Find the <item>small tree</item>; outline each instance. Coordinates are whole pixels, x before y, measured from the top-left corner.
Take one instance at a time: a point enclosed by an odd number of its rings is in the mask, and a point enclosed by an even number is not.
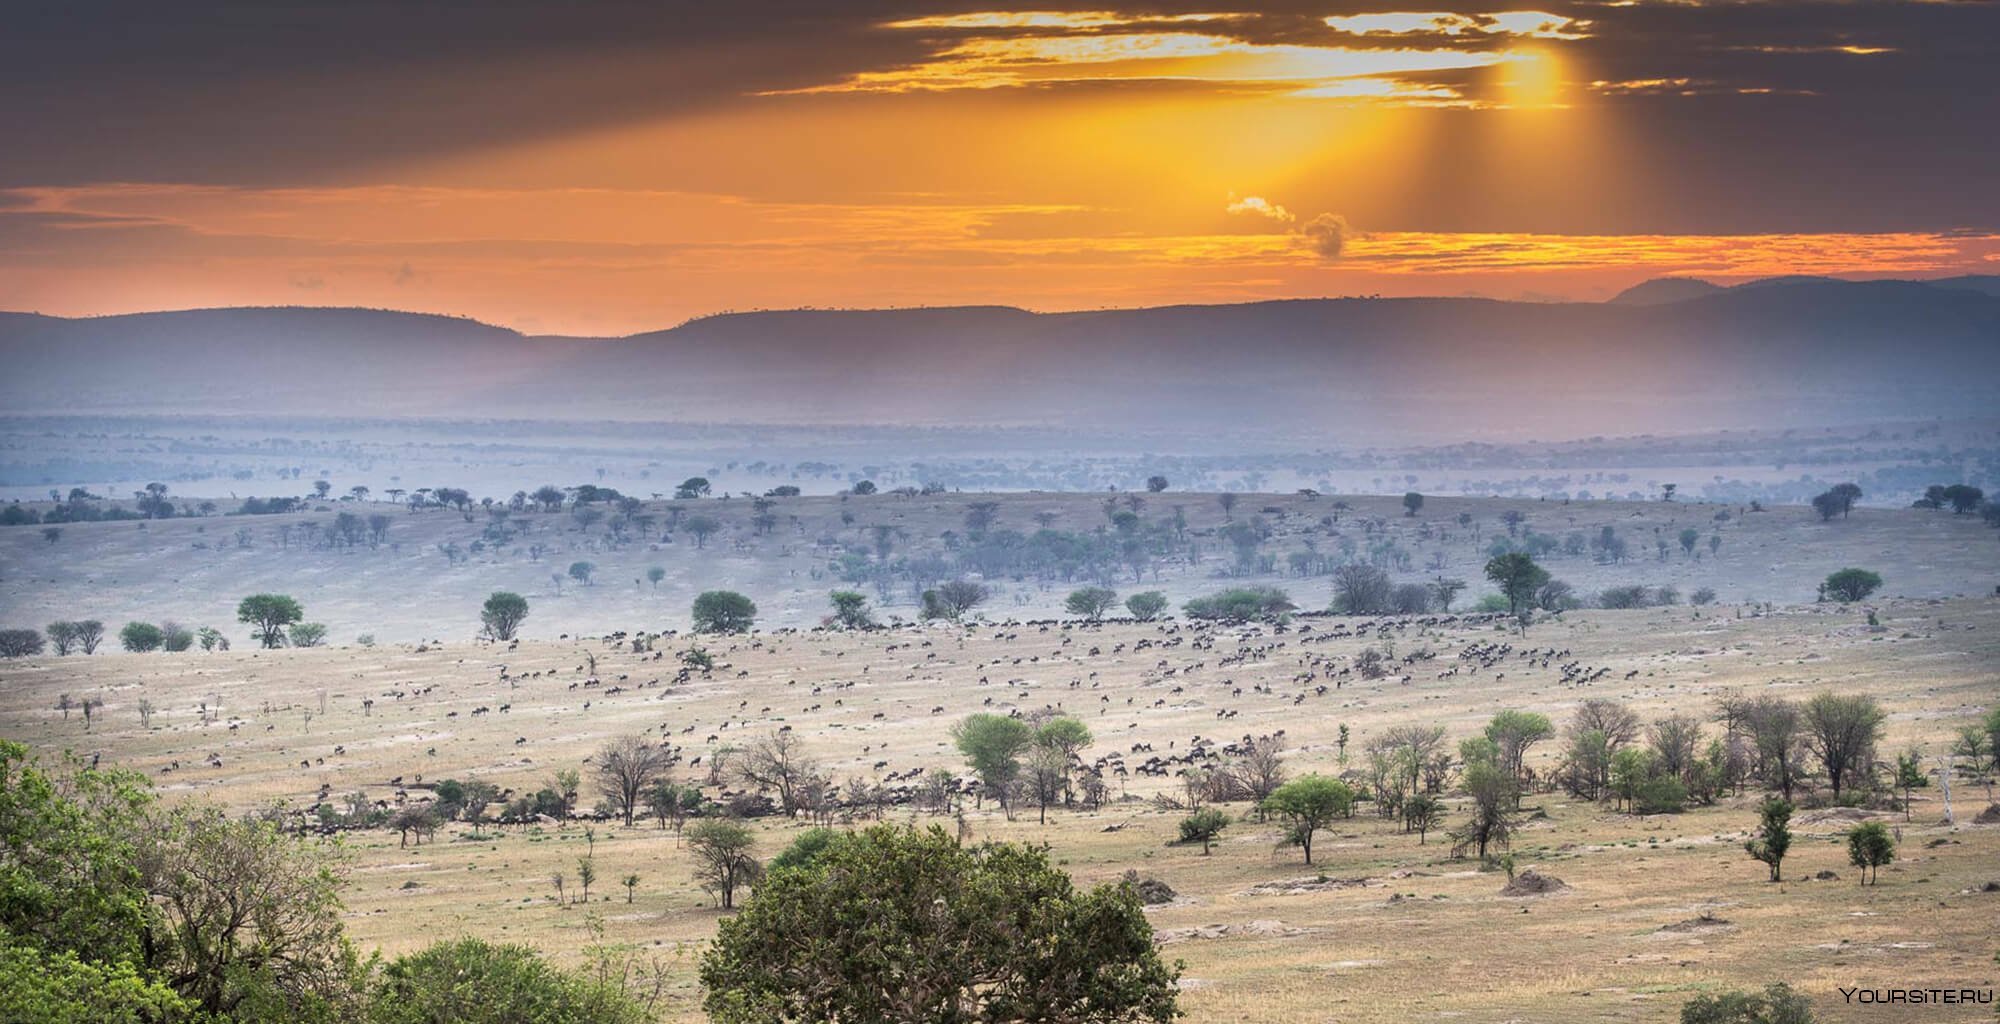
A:
[[[1402,504],[1405,509],[1405,517],[1413,517],[1420,511],[1424,504],[1426,498],[1420,493],[1412,491],[1405,493],[1402,499]]]
[[[1139,621],[1150,621],[1157,618],[1165,609],[1169,603],[1167,598],[1161,591],[1148,591],[1129,596],[1125,602],[1127,610]]]
[[[288,640],[293,647],[310,648],[322,645],[327,634],[327,628],[323,623],[309,622],[301,622],[292,626],[288,632]]]
[[[653,590],[657,591],[659,584],[663,581],[667,574],[665,568],[660,566],[652,566],[647,569],[646,574],[646,578],[651,585]]]
[[[637,735],[629,735],[612,740],[599,749],[592,763],[600,791],[610,800],[613,808],[621,813],[626,826],[630,827],[641,807],[643,795],[667,770],[674,758],[668,746],[650,744]]]
[[[708,538],[719,530],[721,525],[718,520],[710,516],[702,515],[696,515],[688,518],[684,523],[684,528],[695,537],[697,549],[704,549]]]
[[[67,621],[57,621],[49,624],[45,630],[49,642],[58,656],[67,656],[76,647],[76,623]]]
[[[731,591],[708,591],[699,595],[692,604],[693,627],[697,632],[718,633],[742,633],[752,628],[758,608],[746,595]]]
[[[171,620],[161,623],[162,645],[163,649],[169,652],[178,653],[187,651],[194,645],[196,638],[193,631],[176,622]]]
[[[1419,793],[1411,796],[1404,801],[1402,812],[1406,828],[1419,832],[1421,846],[1426,842],[1428,832],[1440,825],[1444,815],[1444,805],[1442,800],[1429,794]]]
[[[1912,793],[1914,789],[1928,786],[1929,778],[1922,766],[1920,753],[1915,750],[1910,750],[1898,755],[1896,765],[1896,784],[1903,794],[1903,803],[1907,821],[1912,820]]]
[[[677,486],[674,497],[678,500],[687,500],[696,499],[708,496],[711,492],[711,483],[707,478],[696,476],[687,479]]]
[[[633,903],[637,885],[640,883],[641,879],[637,873],[624,875],[622,882],[627,891],[627,899],[628,905]]]
[[[1886,716],[1874,698],[1864,695],[1843,696],[1829,691],[1815,696],[1804,706],[1803,721],[1810,745],[1826,773],[1837,802],[1844,787],[1870,772],[1874,763],[1875,744]]]
[[[1830,574],[1820,586],[1821,599],[1845,603],[1857,602],[1865,599],[1881,587],[1883,581],[1881,576],[1871,571],[1855,568],[1846,568]]]
[[[1861,870],[1863,884],[1874,884],[1879,881],[1879,866],[1893,862],[1895,853],[1895,841],[1886,825],[1880,822],[1868,822],[1856,826],[1848,834],[1848,848],[1850,863]]]
[[[1262,805],[1268,813],[1276,814],[1288,824],[1286,840],[1302,848],[1306,864],[1312,864],[1312,840],[1315,832],[1328,826],[1335,818],[1347,816],[1351,812],[1354,794],[1351,788],[1339,780],[1313,774],[1296,779],[1279,787]]]
[[[482,607],[481,618],[484,633],[493,640],[504,642],[513,640],[529,613],[529,602],[517,592],[492,592]]]
[[[1213,842],[1231,822],[1227,814],[1214,808],[1206,808],[1197,811],[1181,820],[1179,824],[1180,840],[1185,843],[1201,842],[1204,856],[1209,855]]]
[[[866,595],[856,591],[841,590],[833,592],[828,596],[833,608],[833,621],[843,628],[860,629],[872,627],[874,623]]]
[[[1009,794],[1021,770],[1020,758],[1033,741],[1033,732],[1026,722],[1013,717],[988,713],[975,713],[962,721],[951,731],[955,744],[974,773],[980,779],[983,792],[999,800],[1004,808],[1010,805]]]
[[[1517,552],[1510,552],[1495,557],[1488,562],[1485,568],[1486,577],[1497,585],[1508,602],[1510,615],[1519,616],[1525,609],[1532,608],[1537,591],[1550,580],[1549,574],[1535,563],[1528,554]]]
[[[1108,588],[1098,587],[1084,587],[1070,593],[1065,602],[1066,610],[1071,614],[1081,616],[1091,621],[1097,621],[1116,602],[1117,594]]]
[[[592,578],[596,569],[594,563],[584,560],[574,561],[568,568],[567,575],[571,578],[585,585],[591,585]]]
[[[149,623],[134,621],[126,624],[119,633],[121,646],[128,652],[144,653],[161,649],[165,640],[165,634],[159,627]]]
[[[921,614],[926,619],[944,619],[958,623],[967,612],[988,599],[991,591],[982,583],[964,580],[952,580],[944,583],[933,589],[925,590],[921,596],[922,605]]]
[[[1164,491],[1168,488],[1169,484],[1168,478],[1162,475],[1153,475],[1148,477],[1146,484],[1147,490],[1152,493],[1159,493]]]
[[[303,620],[303,609],[296,600],[286,595],[263,593],[244,598],[239,604],[237,612],[238,621],[251,625],[254,635],[267,650],[282,647],[285,642],[285,628]]]
[[[695,862],[695,878],[703,887],[717,895],[722,909],[733,909],[736,890],[753,883],[762,875],[762,867],[754,856],[754,839],[748,827],[736,822],[713,819],[699,822],[685,830],[687,847]]]
[[[1790,801],[1774,797],[1765,800],[1760,808],[1760,822],[1758,834],[1745,842],[1745,850],[1752,857],[1768,865],[1770,882],[1776,883],[1782,880],[1781,865],[1791,843],[1792,836],[1789,830],[1789,821],[1794,809]]]
[[[1499,766],[1487,763],[1477,763],[1467,766],[1461,784],[1471,801],[1468,817],[1462,825],[1451,833],[1454,843],[1453,855],[1460,856],[1466,849],[1476,849],[1479,859],[1486,863],[1490,848],[1508,846],[1515,827],[1518,792],[1514,778]]]

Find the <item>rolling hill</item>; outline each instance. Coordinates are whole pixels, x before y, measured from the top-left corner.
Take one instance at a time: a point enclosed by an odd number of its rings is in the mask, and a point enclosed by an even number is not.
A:
[[[1803,278],[1704,292],[1693,281],[1655,282],[1648,301],[1554,304],[1455,298],[1310,300],[1041,314],[1003,307],[758,312],[710,317],[662,331],[611,339],[534,337],[466,319],[372,310],[299,308],[204,310],[81,319],[0,315],[0,355],[13,370],[0,384],[0,399],[10,411],[323,411],[343,414],[910,424],[1043,424],[1135,434],[1250,433],[1356,438],[1551,437],[1764,424],[1815,425],[1869,416],[1925,416],[1986,408],[2000,373],[2000,298],[1973,282],[1853,282]]]

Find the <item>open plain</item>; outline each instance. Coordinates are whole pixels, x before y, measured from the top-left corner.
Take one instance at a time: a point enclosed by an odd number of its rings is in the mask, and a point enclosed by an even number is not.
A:
[[[582,770],[590,807],[589,760],[608,739],[633,733],[678,749],[673,775],[719,798],[730,783],[707,775],[718,754],[776,730],[790,730],[833,779],[909,790],[932,768],[967,774],[948,727],[970,712],[1059,709],[1083,720],[1095,736],[1082,761],[1104,767],[1111,791],[1102,807],[999,810],[967,803],[963,825],[974,837],[1044,842],[1081,884],[1115,880],[1129,870],[1167,883],[1177,895],[1148,913],[1168,954],[1185,962],[1183,1007],[1193,1021],[1671,1021],[1691,993],[1790,981],[1832,1022],[1988,1020],[1992,1008],[1849,1006],[1840,989],[1996,985],[2000,903],[2000,826],[1972,824],[1993,798],[1992,780],[1956,772],[1950,826],[1935,776],[1957,733],[2000,702],[2000,601],[1934,597],[1837,604],[1678,606],[1549,615],[1525,630],[1492,616],[1297,617],[1282,625],[1022,620],[900,626],[860,632],[781,628],[735,637],[584,633],[487,644],[456,624],[443,642],[149,655],[35,656],[0,665],[0,732],[47,756],[66,749],[145,771],[169,801],[205,799],[242,811],[348,801],[428,801],[436,781],[475,778],[530,793],[564,767]],[[1932,779],[1909,812],[1804,811],[1779,885],[1741,847],[1756,822],[1755,789],[1677,814],[1639,816],[1544,789],[1523,800],[1529,819],[1512,846],[1516,869],[1558,877],[1567,888],[1535,897],[1502,897],[1507,875],[1452,856],[1441,827],[1422,842],[1365,803],[1317,842],[1311,867],[1244,803],[1211,855],[1174,841],[1178,817],[1153,798],[1180,795],[1180,770],[1249,737],[1282,736],[1290,774],[1360,772],[1365,744],[1396,725],[1442,724],[1453,746],[1502,708],[1541,712],[1561,726],[1583,698],[1617,699],[1649,721],[1676,712],[1700,716],[1713,737],[1716,700],[1729,694],[1805,697],[1826,690],[1874,696],[1888,713],[1880,756],[1919,750]],[[362,947],[393,955],[457,933],[531,943],[572,962],[593,942],[631,943],[668,967],[668,1019],[700,1019],[694,963],[719,914],[671,827],[546,819],[519,825],[451,823],[417,845],[383,828],[341,832],[351,856],[346,923]],[[1875,887],[1856,885],[1841,833],[1871,815],[1900,830],[1900,854]],[[382,619],[424,620],[433,596],[407,582],[378,589]],[[600,865],[589,905],[558,902],[553,880],[589,851]],[[755,818],[760,857],[778,853],[805,823]],[[909,802],[839,813],[959,827]],[[1353,669],[1365,649],[1385,652],[1390,671],[1372,680]],[[715,666],[682,675],[677,653],[699,643]],[[61,696],[102,698],[92,719],[58,710]],[[1530,767],[1551,770],[1560,739],[1531,751]],[[1919,513],[1856,512],[1926,525]],[[1463,813],[1451,797],[1444,829]]]

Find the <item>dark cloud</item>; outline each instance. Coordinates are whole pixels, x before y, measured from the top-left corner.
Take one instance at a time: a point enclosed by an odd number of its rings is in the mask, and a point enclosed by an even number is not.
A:
[[[1036,0],[1032,3],[893,0],[546,4],[515,0],[325,3],[82,2],[10,11],[0,46],[0,187],[122,181],[300,184],[355,180],[404,161],[761,101],[754,94],[835,83],[857,72],[905,66],[965,38],[1008,30],[882,30],[883,21],[991,9],[1117,10],[1101,0]],[[1994,132],[1992,68],[2000,65],[2000,3],[1834,2],[1823,0],[1615,5],[1558,0],[1528,4],[1332,0],[1245,4],[1162,0],[1143,6],[1159,16],[1238,9],[1246,16],[1174,27],[1259,42],[1492,49],[1512,42],[1496,33],[1360,36],[1328,27],[1326,16],[1412,10],[1478,15],[1519,5],[1589,22],[1588,39],[1546,43],[1583,82],[1630,83],[1687,79],[1697,88],[1608,88],[1591,94],[1632,182],[1580,183],[1561,174],[1477,176],[1495,141],[1476,111],[1415,111],[1440,149],[1398,195],[1290,197],[1294,208],[1338,206],[1363,221],[1420,230],[1691,231],[2000,229],[2000,132]],[[1498,86],[1492,69],[1409,76],[1486,100]],[[1078,87],[1188,89],[1187,82]]]

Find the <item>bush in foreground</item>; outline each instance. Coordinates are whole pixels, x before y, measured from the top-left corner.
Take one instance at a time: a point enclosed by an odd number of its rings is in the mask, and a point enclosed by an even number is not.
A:
[[[964,1021],[1171,1022],[1176,1016],[1176,966],[1161,961],[1138,896],[1125,884],[1077,891],[1066,874],[1050,865],[1046,851],[1022,844],[960,845],[938,827],[921,830],[885,825],[837,838],[809,866],[773,871],[739,915],[723,922],[700,967],[706,1010],[717,1024],[785,1024],[827,1021]]]

